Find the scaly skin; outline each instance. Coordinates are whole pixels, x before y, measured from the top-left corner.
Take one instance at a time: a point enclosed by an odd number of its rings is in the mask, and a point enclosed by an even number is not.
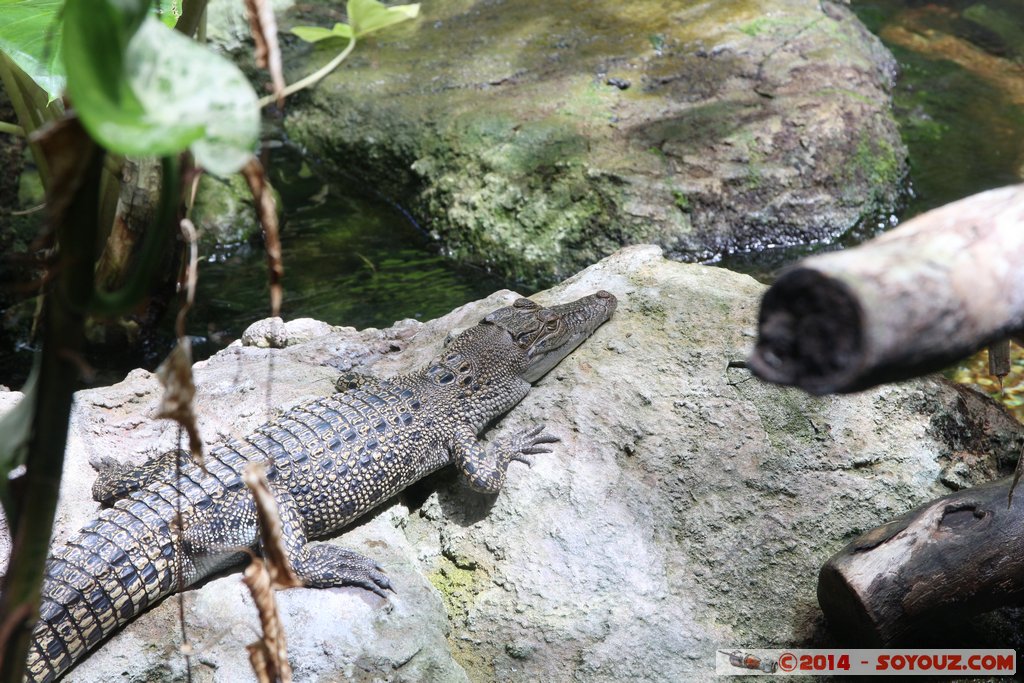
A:
[[[617,305],[614,295],[601,291],[570,303],[546,309],[524,298],[494,312],[450,342],[426,369],[390,380],[364,377],[343,392],[302,404],[243,439],[226,441],[207,455],[207,476],[190,462],[182,462],[182,477],[173,477],[177,450],[137,468],[111,468],[100,476],[93,494],[111,504],[65,545],[53,551],[47,567],[40,613],[27,663],[28,681],[54,681],[103,639],[152,604],[176,590],[180,582],[185,585],[242,560],[238,548],[260,549],[254,501],[240,478],[247,463],[268,463],[267,476],[281,512],[286,550],[297,575],[310,587],[357,585],[382,595],[391,585],[373,561],[336,546],[308,541],[336,532],[420,478],[448,464],[455,464],[470,487],[482,492],[498,493],[510,461],[545,452],[555,439],[539,425],[495,441],[486,450],[476,437],[485,427],[521,401],[532,385],[609,318]],[[182,514],[181,532],[173,523],[180,500]]]

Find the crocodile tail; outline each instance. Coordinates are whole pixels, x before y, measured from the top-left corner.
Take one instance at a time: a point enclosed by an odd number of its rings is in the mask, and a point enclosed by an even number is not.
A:
[[[35,628],[27,662],[27,680],[36,683],[53,681],[112,633],[151,604],[172,592],[177,587],[173,537],[167,519],[173,519],[169,504],[154,505],[152,501],[135,498],[121,501],[113,508],[105,509],[62,547],[56,549],[48,560],[40,607],[40,619]]]

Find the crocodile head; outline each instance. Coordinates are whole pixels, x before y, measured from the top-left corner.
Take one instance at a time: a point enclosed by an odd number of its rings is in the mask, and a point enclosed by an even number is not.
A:
[[[527,382],[535,382],[569,354],[611,316],[617,305],[616,297],[607,291],[602,290],[565,304],[544,307],[526,298],[517,299],[512,305],[492,312],[481,321],[480,326],[491,326],[509,335],[501,341],[511,341],[507,346],[513,349],[519,376]]]

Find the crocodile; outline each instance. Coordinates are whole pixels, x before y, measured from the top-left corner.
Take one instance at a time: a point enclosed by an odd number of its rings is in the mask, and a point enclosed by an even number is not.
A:
[[[545,307],[522,297],[449,340],[427,368],[389,379],[366,376],[345,378],[342,391],[297,405],[242,439],[230,439],[213,448],[206,458],[206,472],[174,450],[138,467],[101,471],[93,495],[111,504],[48,558],[37,625],[34,629],[26,667],[27,681],[55,681],[112,633],[147,608],[179,588],[240,563],[249,552],[259,552],[260,543],[255,502],[241,478],[248,463],[263,463],[280,512],[285,550],[296,574],[308,588],[358,586],[385,596],[392,585],[376,562],[340,546],[309,541],[335,533],[417,480],[445,466],[454,464],[472,490],[494,494],[502,488],[510,461],[529,461],[529,455],[551,452],[549,444],[559,440],[537,425],[493,439],[486,448],[477,436],[524,398],[532,385],[610,318],[616,307],[616,297],[603,290],[569,303]]]

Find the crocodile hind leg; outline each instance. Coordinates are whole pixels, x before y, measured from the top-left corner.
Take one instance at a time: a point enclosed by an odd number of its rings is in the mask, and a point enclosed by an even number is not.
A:
[[[271,486],[278,507],[283,545],[293,570],[305,586],[317,588],[357,586],[383,596],[392,585],[375,562],[355,552],[329,544],[308,542],[297,505],[289,492]],[[248,489],[240,489],[229,493],[216,505],[186,520],[182,534],[182,547],[191,569],[202,575],[219,569],[234,561],[244,549],[262,547],[255,501]]]
[[[282,537],[286,553],[294,571],[307,587],[318,588],[357,586],[386,598],[386,590],[393,590],[391,583],[376,562],[353,551],[327,543],[309,542],[294,502],[288,492],[274,491],[282,526]]]
[[[191,457],[186,451],[175,449],[153,457],[140,466],[123,465],[108,457],[104,457],[98,464],[98,474],[92,488],[92,498],[103,505],[108,506],[132,492],[141,489],[153,481],[172,481],[181,457],[183,463],[191,463]]]
[[[478,440],[474,431],[468,426],[459,427],[455,431],[452,452],[455,462],[467,484],[474,490],[485,493],[497,493],[504,483],[508,465],[513,460],[531,464],[529,455],[552,452],[548,444],[558,442],[560,438],[544,432],[544,425],[536,425],[514,434],[509,437],[495,439],[487,449]]]

